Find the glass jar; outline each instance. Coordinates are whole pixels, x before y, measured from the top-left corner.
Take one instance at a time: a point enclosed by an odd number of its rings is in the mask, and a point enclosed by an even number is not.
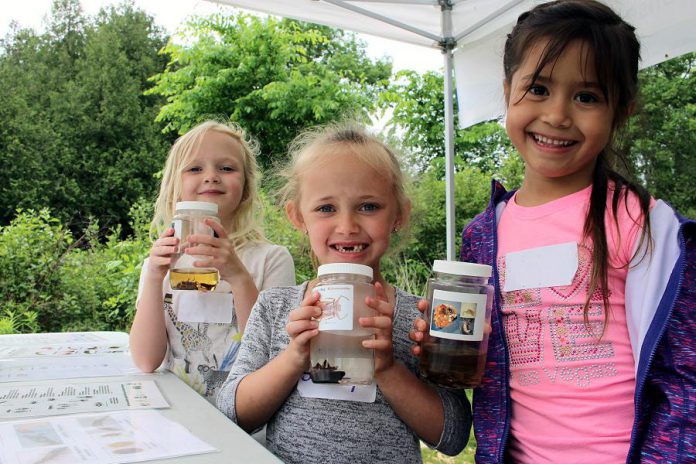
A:
[[[374,335],[373,329],[363,328],[358,323],[359,317],[371,317],[376,315],[376,311],[368,307],[365,303],[366,296],[374,297],[375,293],[372,283],[373,271],[369,266],[345,263],[335,263],[319,266],[317,284],[313,290],[321,294],[319,305],[323,311],[319,319],[319,334],[312,339],[310,359],[311,363],[310,376],[314,383],[332,383],[365,385],[372,384],[374,377],[374,350],[362,347],[362,341]]]
[[[484,371],[487,352],[491,312],[493,303],[493,286],[488,283],[492,270],[491,266],[471,263],[435,260],[433,267],[433,276],[428,281],[426,297],[429,303],[425,316],[429,325],[421,345],[420,367],[422,375],[431,381],[444,387],[457,388],[472,388],[480,384]]]
[[[218,269],[213,268],[194,267],[194,262],[199,259],[207,257],[190,255],[183,251],[188,247],[193,246],[187,238],[191,235],[207,235],[214,236],[214,230],[203,221],[208,217],[218,222],[218,205],[214,203],[195,201],[184,201],[176,203],[175,215],[172,221],[172,226],[175,231],[174,236],[180,240],[176,252],[172,256],[170,267],[170,284],[173,290],[186,290],[213,291],[219,283]]]

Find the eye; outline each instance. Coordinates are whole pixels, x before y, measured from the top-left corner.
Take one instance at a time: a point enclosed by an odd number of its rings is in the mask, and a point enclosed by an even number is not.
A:
[[[528,89],[528,93],[534,96],[546,96],[548,95],[548,91],[546,87],[542,85],[538,84],[532,84]]]
[[[197,173],[202,171],[202,168],[198,166],[192,166],[188,168],[185,170],[189,172]]]
[[[226,172],[235,172],[237,169],[233,166],[222,166],[220,169],[221,171]]]
[[[380,209],[380,205],[379,205],[375,203],[364,203],[360,206],[359,210],[361,211],[368,212],[372,212],[377,211]]]
[[[588,92],[580,92],[582,93],[578,93],[575,97],[576,101],[585,104],[597,103],[601,101],[599,97],[596,94]]]
[[[315,211],[322,213],[328,213],[335,212],[335,208],[331,205],[327,204],[325,205],[321,205],[316,208]]]

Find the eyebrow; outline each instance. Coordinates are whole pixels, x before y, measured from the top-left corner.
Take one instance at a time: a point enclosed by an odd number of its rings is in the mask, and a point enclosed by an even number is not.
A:
[[[536,82],[546,84],[553,83],[553,79],[542,75],[539,75],[535,81],[533,80],[534,74],[530,74],[528,75],[522,76],[521,80],[524,82]],[[573,84],[588,88],[595,88],[601,90],[601,86],[598,82],[592,81],[577,81]]]

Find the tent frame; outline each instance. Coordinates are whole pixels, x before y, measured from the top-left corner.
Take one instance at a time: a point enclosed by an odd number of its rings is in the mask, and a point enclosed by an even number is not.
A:
[[[437,0],[441,10],[442,37],[436,35],[385,16],[370,11],[343,0],[314,0],[324,2],[371,18],[433,40],[433,46],[439,48],[443,54],[444,64],[444,120],[445,152],[446,244],[447,260],[455,260],[455,226],[454,175],[454,128],[453,53],[458,41],[472,33],[492,19],[516,6],[525,0],[511,0],[487,16],[460,33],[455,37],[452,32],[452,8],[459,0]],[[372,2],[432,5],[433,0],[368,0]]]

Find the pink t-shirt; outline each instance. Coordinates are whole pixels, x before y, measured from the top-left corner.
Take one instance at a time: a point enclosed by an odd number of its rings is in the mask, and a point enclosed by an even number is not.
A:
[[[634,418],[634,398],[635,382],[634,361],[626,323],[624,286],[640,228],[621,200],[617,214],[619,234],[616,228],[609,199],[605,218],[610,265],[608,269],[609,299],[608,323],[602,335],[602,324],[606,313],[600,291],[596,291],[591,298],[588,315],[590,331],[585,323],[583,311],[591,277],[592,261],[592,245],[583,239],[583,228],[592,186],[583,190],[537,207],[522,207],[516,204],[516,195],[507,203],[498,226],[498,261],[504,326],[510,359],[510,387],[512,406],[509,450],[516,463],[560,463],[625,462]],[[577,246],[578,266],[570,285],[529,288],[505,292],[506,257],[508,253],[565,243],[572,250]],[[637,199],[630,195],[628,205],[629,211],[639,211]]]

